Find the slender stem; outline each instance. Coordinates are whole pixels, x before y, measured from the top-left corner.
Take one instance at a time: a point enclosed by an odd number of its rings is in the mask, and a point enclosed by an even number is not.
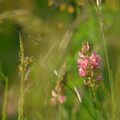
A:
[[[20,85],[20,97],[19,102],[18,115],[18,120],[23,120],[24,118],[23,117],[24,109],[23,111],[24,103],[24,76],[25,78],[24,71],[24,51],[23,44],[21,39],[21,35],[20,38],[20,62],[21,68],[20,73],[21,71]]]
[[[107,68],[109,80],[111,83],[111,74],[110,67],[108,54],[108,50],[106,41],[104,32],[103,27],[104,23],[103,25],[103,19],[101,10],[101,6],[97,6],[95,2],[92,0],[93,3],[95,7],[96,12],[98,16],[98,19],[100,27],[102,37],[105,51],[106,62],[107,64]],[[112,88],[111,91],[112,93]],[[111,84],[110,83],[110,85],[111,85]],[[110,87],[111,89],[111,86]]]
[[[62,105],[60,103],[58,107],[59,107],[59,119],[62,120],[63,120],[62,113]]]
[[[22,73],[21,77],[21,81],[20,85],[21,83],[20,88],[20,93],[19,106],[19,117],[18,115],[19,119],[19,120],[23,120],[23,115],[24,111],[23,113],[24,100],[24,84],[23,86],[24,77]]]
[[[111,70],[111,79],[110,84],[111,88],[112,92],[111,90],[112,103],[112,120],[113,120],[117,119],[115,117],[115,100],[113,88],[113,72]]]
[[[90,90],[91,92],[92,100],[93,108],[95,109],[96,115],[96,120],[102,120],[102,117],[100,115],[100,111],[97,107],[96,102],[96,98],[95,100],[96,96],[95,91]],[[104,119],[106,119],[105,116]]]
[[[109,92],[106,88],[106,87],[103,83],[102,81],[101,86],[102,88],[107,97],[110,97],[110,93]]]
[[[98,117],[96,105],[95,98],[95,91],[91,90],[89,91],[91,91],[92,99],[93,108],[95,109],[96,115]]]
[[[4,76],[4,74],[0,72],[0,76],[5,80],[5,91],[3,104],[2,115],[2,120],[6,120],[6,112],[7,106],[8,92],[8,78]]]
[[[106,56],[107,68],[108,69],[108,76],[109,76],[109,79],[111,84],[111,73],[110,73],[110,64],[109,64],[109,57],[108,57],[107,43],[106,44],[105,35],[104,35],[104,31],[103,31],[103,24],[102,21],[100,21],[101,34],[102,33],[103,41],[104,42],[104,48],[105,48],[105,56]],[[112,92],[112,89],[111,89],[111,92]],[[110,85],[112,85],[110,84]],[[111,87],[111,86],[110,86]]]
[[[110,68],[109,57],[108,56],[108,52],[107,45],[104,32],[103,27],[103,21],[101,9],[101,6],[98,6],[93,2],[95,4],[95,8],[98,16],[100,27],[101,32],[103,40],[105,52],[105,54],[107,65],[108,73],[110,84],[110,90],[112,102],[112,109],[113,107],[112,111],[113,115],[112,114],[113,120],[114,120],[114,115],[115,117],[114,112],[115,114],[114,105],[114,101],[115,103],[114,99],[113,86],[113,76],[112,72]]]

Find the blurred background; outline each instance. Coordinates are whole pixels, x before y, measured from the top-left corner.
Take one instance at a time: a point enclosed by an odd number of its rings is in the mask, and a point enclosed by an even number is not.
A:
[[[23,43],[25,56],[33,56],[34,59],[32,69],[26,81],[24,81],[25,91],[24,116],[25,120],[60,120],[58,113],[58,107],[51,106],[49,102],[51,96],[51,92],[57,80],[57,77],[54,73],[54,71],[59,71],[64,62],[67,61],[67,78],[68,84],[72,87],[71,80],[75,83],[77,87],[80,92],[83,102],[86,106],[81,105],[78,100],[72,92],[66,86],[66,91],[67,101],[62,107],[62,120],[93,120],[92,116],[96,116],[96,110],[97,110],[98,116],[97,120],[120,120],[120,103],[119,105],[120,95],[119,93],[120,89],[120,61],[120,40],[120,0],[102,0],[101,6],[102,10],[103,24],[104,32],[108,50],[110,69],[112,71],[113,79],[112,92],[114,95],[113,99],[111,99],[110,92],[110,86],[106,62],[104,46],[99,24],[99,19],[95,8],[96,0],[17,0],[1,0],[0,3],[0,71],[4,76],[8,78],[8,93],[6,113],[7,117],[6,120],[18,120],[18,105],[20,86],[20,77],[18,67],[19,63],[19,49],[20,33]],[[95,110],[91,103],[91,98],[84,85],[83,79],[79,77],[77,67],[77,63],[78,53],[81,48],[81,46],[84,41],[89,41],[94,49],[101,55],[103,59],[103,63],[102,70],[104,77],[102,84],[104,84],[104,87],[100,86],[97,91],[96,100],[97,106]],[[2,119],[2,114],[5,90],[5,81],[1,75],[0,78],[0,119]]]

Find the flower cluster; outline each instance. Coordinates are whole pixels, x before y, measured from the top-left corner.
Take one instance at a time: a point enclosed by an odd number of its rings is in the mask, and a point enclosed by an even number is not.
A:
[[[56,105],[57,103],[62,104],[66,101],[67,98],[66,97],[64,94],[64,89],[65,85],[63,80],[61,81],[59,81],[56,85],[54,89],[54,90],[51,91],[51,97],[52,95],[51,99],[51,103],[52,105]]]
[[[50,101],[52,105],[62,104],[66,102],[67,99],[65,95],[65,87],[67,83],[67,76],[66,67],[66,63],[65,61],[61,68],[57,76],[58,78],[57,82],[54,88],[51,92],[51,97]]]
[[[101,63],[101,59],[100,54],[99,56],[96,52],[92,52],[91,54],[90,46],[88,42],[84,42],[82,46],[82,48],[80,52],[79,53],[78,63],[79,75],[84,78],[85,78],[85,85],[86,85],[92,88],[92,90],[93,90],[97,88],[101,80],[103,79],[102,74],[100,71]]]

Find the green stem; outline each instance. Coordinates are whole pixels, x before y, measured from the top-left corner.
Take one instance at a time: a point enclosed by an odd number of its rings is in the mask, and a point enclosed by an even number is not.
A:
[[[93,107],[95,110],[96,118],[94,119],[98,120],[102,120],[102,117],[100,115],[100,111],[96,104],[96,96],[95,91],[89,90],[91,91],[92,101]],[[104,119],[107,119],[105,117],[104,115]]]
[[[24,84],[23,86],[24,80],[24,76],[23,78],[24,75],[22,73],[21,77],[21,81],[20,85],[21,83],[20,88],[20,93],[19,106],[18,110],[19,114],[18,116],[18,120],[23,120],[23,115],[24,111],[23,113],[24,100]]]
[[[97,110],[98,112],[97,106],[96,108],[95,96],[95,91],[91,90],[92,98],[92,102],[94,110],[95,108],[96,118],[99,118],[98,114]]]
[[[107,97],[110,97],[110,93],[109,92],[106,88],[106,87],[103,83],[102,81],[101,86],[104,92]]]
[[[59,119],[62,120],[63,120],[62,113],[62,105],[60,103],[58,107],[59,107]]]
[[[21,69],[20,73],[21,71],[20,85],[20,97],[19,101],[18,114],[18,120],[23,120],[24,119],[23,115],[24,113],[24,109],[23,111],[24,107],[23,109],[24,105],[24,79],[25,75],[24,74],[25,70],[24,72],[24,51],[23,44],[21,39],[21,35],[20,37],[20,61]]]
[[[112,102],[112,106],[113,110],[112,108],[113,112],[112,110],[113,116],[113,120],[114,120],[114,115],[115,117],[114,112],[115,114],[114,105],[114,101],[115,103],[114,99],[113,86],[113,75],[111,70],[110,69],[110,65],[109,61],[108,52],[107,45],[104,32],[103,27],[103,21],[101,9],[100,7],[95,5],[96,11],[98,16],[100,27],[101,32],[103,40],[105,52],[105,54],[107,65],[108,74],[110,83],[110,90]]]
[[[110,84],[111,85],[111,79],[112,81],[111,76],[110,66],[109,62],[108,51],[107,45],[104,32],[103,27],[103,20],[101,11],[101,7],[98,7],[93,0],[92,1],[95,7],[96,12],[98,16],[98,19],[100,27],[102,37],[105,51],[105,54],[107,66],[108,75],[110,83]],[[111,91],[112,93],[112,88]],[[110,88],[112,87],[110,86]]]
[[[111,79],[110,84],[111,88],[112,92],[111,90],[112,103],[112,120],[113,120],[117,119],[115,117],[115,100],[114,93],[113,89],[114,91],[113,86],[113,72],[111,70]]]
[[[6,78],[4,74],[0,72],[0,76],[5,80],[5,91],[3,104],[2,115],[2,120],[6,120],[6,114],[7,110],[5,109],[7,109],[7,105],[8,93],[8,80],[7,76]]]

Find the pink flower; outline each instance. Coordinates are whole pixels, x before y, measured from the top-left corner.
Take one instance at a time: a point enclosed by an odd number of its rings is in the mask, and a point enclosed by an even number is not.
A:
[[[85,77],[87,74],[87,69],[89,65],[89,57],[85,56],[82,56],[83,58],[78,59],[78,62],[79,74],[81,77]]]
[[[94,68],[99,68],[99,67],[101,63],[101,57],[94,52],[95,53],[92,53],[91,57],[90,55],[90,60],[91,64],[93,67]]]
[[[59,103],[60,101],[60,104],[63,104],[66,100],[66,96],[62,96],[64,95],[58,97],[58,99]]]
[[[79,74],[81,77],[85,77],[87,75],[87,71],[82,68],[79,68]]]
[[[98,85],[103,79],[102,73],[100,72],[101,58],[98,54],[95,53],[97,52],[90,53],[93,51],[90,51],[90,46],[88,42],[84,42],[82,46],[82,48],[80,52],[79,53],[79,57],[77,62],[78,66],[79,74],[81,77],[85,78],[84,82],[85,84],[86,85],[93,89],[95,89],[99,86]],[[92,84],[95,83],[94,85]]]
[[[85,56],[83,59],[78,59],[78,67],[81,68],[85,69],[86,70],[89,64],[89,58]]]
[[[61,95],[57,93],[53,90],[51,92],[52,96],[50,100],[51,105],[55,106],[56,104],[57,106],[57,103],[63,104],[66,100],[66,96],[62,95]]]

